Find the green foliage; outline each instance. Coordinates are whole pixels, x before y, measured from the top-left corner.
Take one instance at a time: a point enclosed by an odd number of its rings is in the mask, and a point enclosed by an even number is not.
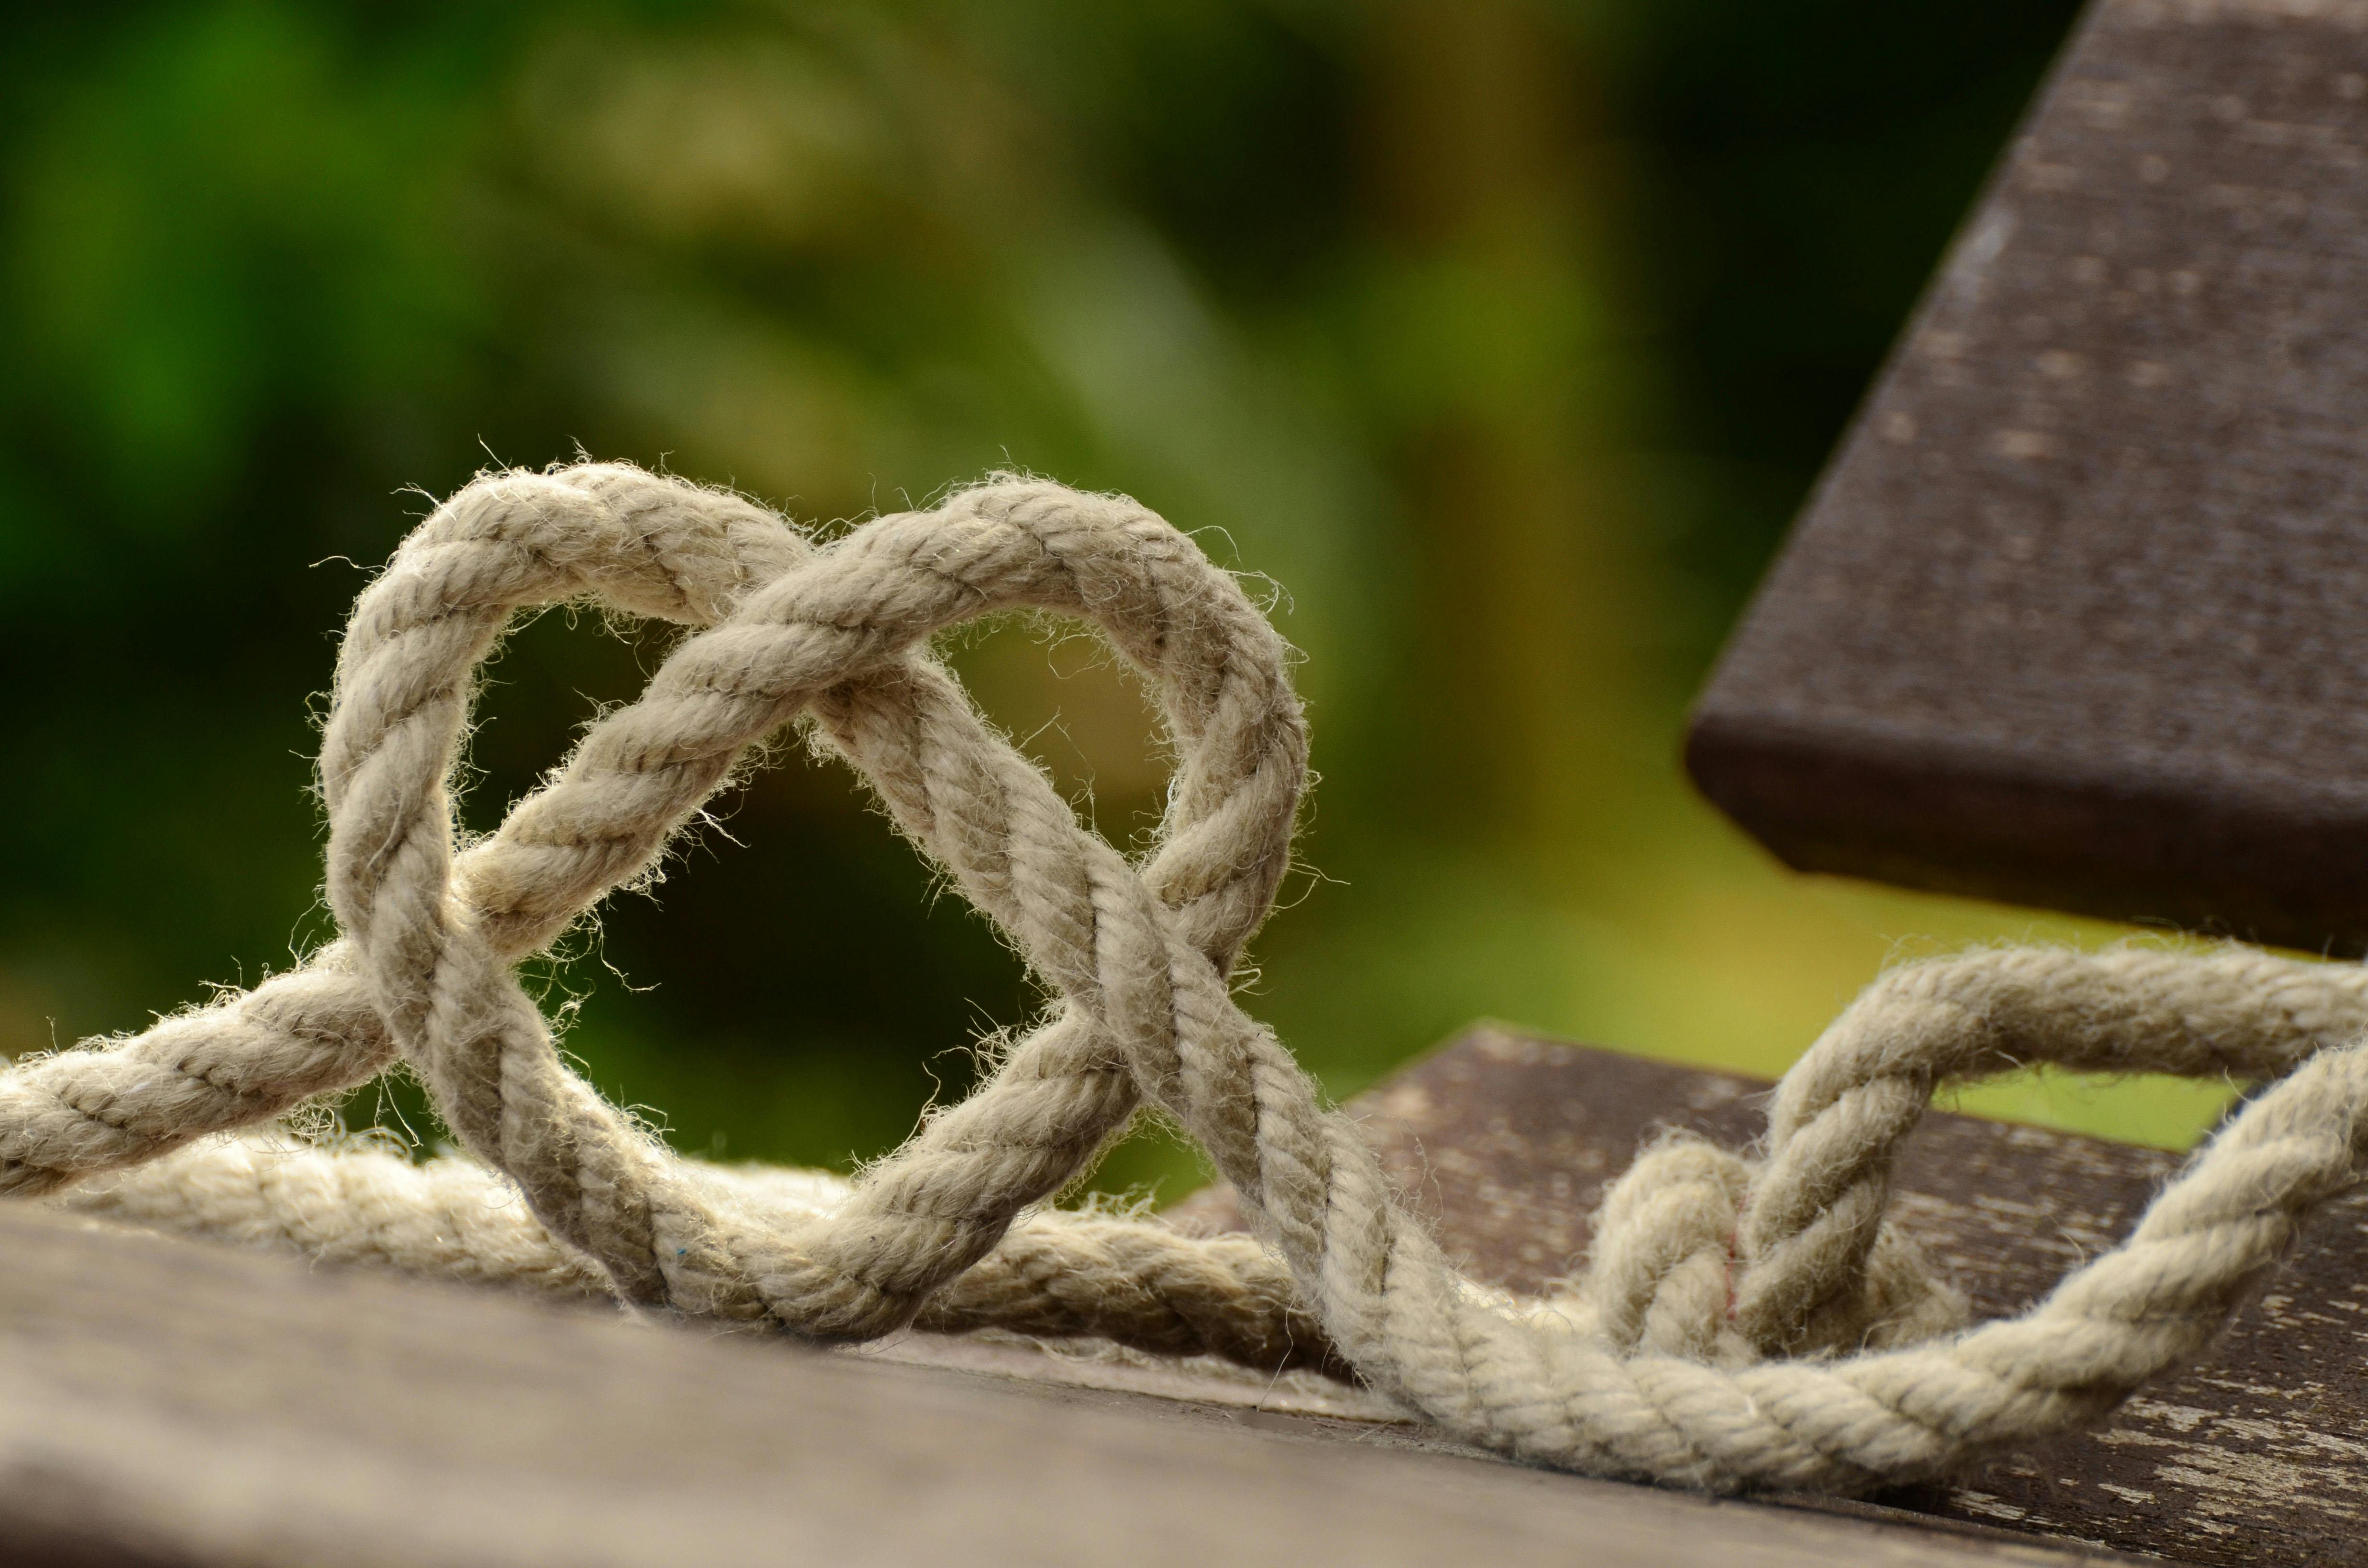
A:
[[[1138,495],[1282,590],[1276,613],[1302,649],[1324,771],[1292,907],[1265,937],[1256,1004],[1342,1093],[1481,1012],[1668,1053],[1772,1070],[1882,959],[1886,930],[1988,935],[1996,915],[1783,881],[1689,796],[1673,765],[1681,707],[2066,25],[2068,0],[1918,8],[1850,0],[1770,3],[1260,0],[386,5],[154,0],[16,17],[0,77],[0,602],[11,654],[0,909],[0,1049],[23,1051],[141,1022],[322,937],[309,721],[345,604],[427,502],[489,460],[542,464],[582,448],[740,485],[818,523],[927,500],[947,482],[1011,464]],[[745,790],[650,898],[627,897],[544,976],[597,1082],[665,1112],[686,1148],[841,1165],[896,1142],[930,1095],[961,1092],[980,1034],[1025,1023],[1036,996],[1020,968],[833,774],[791,756]],[[956,658],[994,710],[1117,838],[1144,830],[1161,788],[1136,697],[1107,661],[1008,631],[963,639]],[[560,755],[596,703],[630,699],[663,646],[549,617],[520,633],[491,674],[469,820],[484,829]],[[1125,1153],[1107,1180],[1181,1173],[1181,1154],[1156,1143]],[[401,1087],[356,1101],[355,1117],[418,1109]]]

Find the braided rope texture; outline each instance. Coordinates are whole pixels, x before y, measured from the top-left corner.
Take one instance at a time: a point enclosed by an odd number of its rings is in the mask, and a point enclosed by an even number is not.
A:
[[[342,647],[319,769],[330,824],[326,892],[344,936],[295,971],[132,1035],[20,1062],[0,1075],[0,1190],[181,1231],[844,1341],[919,1327],[1101,1336],[1155,1351],[1350,1372],[1456,1435],[1528,1462],[1695,1488],[1861,1490],[1932,1476],[2101,1417],[2145,1380],[2196,1356],[2316,1206],[2356,1179],[2368,1118],[2368,971],[2254,952],[1987,950],[1894,969],[1849,1007],[1781,1084],[1762,1145],[1747,1155],[1676,1137],[1648,1148],[1606,1199],[1585,1277],[1551,1300],[1515,1301],[1461,1278],[1283,1047],[1235,1005],[1231,972],[1286,870],[1308,748],[1283,643],[1236,584],[1173,528],[1133,502],[1003,476],[820,545],[742,497],[613,463],[484,474],[427,518],[360,598]],[[514,971],[614,889],[635,882],[761,743],[791,725],[854,767],[901,828],[1011,939],[1057,1001],[985,1083],[857,1181],[677,1159],[573,1074]],[[2089,1263],[2020,1318],[1979,1324],[1886,1211],[1894,1156],[1941,1084],[2036,1064],[2275,1080],[2203,1148],[2120,1248]],[[928,649],[951,626],[1020,608],[1094,626],[1154,693],[1177,757],[1167,813],[1152,847],[1132,862],[1082,825],[1042,773],[987,724]],[[519,614],[566,601],[689,628],[637,702],[608,714],[492,836],[463,845],[450,794],[479,665]],[[1261,1237],[1191,1238],[1151,1219],[1066,1212],[1046,1203],[1147,1105],[1176,1119],[1239,1191]],[[401,1058],[420,1074],[467,1153],[417,1165],[378,1149],[295,1146],[239,1133],[367,1080]]]

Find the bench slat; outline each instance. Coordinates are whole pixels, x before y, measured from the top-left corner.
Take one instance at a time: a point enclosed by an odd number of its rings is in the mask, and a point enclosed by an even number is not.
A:
[[[2055,1440],[1955,1485],[1906,1489],[1876,1500],[1872,1514],[1988,1525],[2022,1534],[2233,1568],[2319,1568],[2368,1562],[2361,1519],[2368,1511],[2368,1193],[2336,1201],[2316,1217],[2299,1248],[2202,1365],[2146,1388],[2098,1432]],[[1527,1292],[1579,1270],[1600,1194],[1658,1127],[1686,1127],[1738,1148],[1760,1132],[1766,1082],[1479,1028],[1353,1102],[1395,1177],[1428,1209],[1448,1250],[1474,1277]],[[1985,1318],[2020,1311],[2070,1269],[2125,1235],[2180,1156],[2053,1131],[1934,1111],[1908,1140],[1897,1171],[1894,1200]],[[1177,1207],[1203,1225],[1233,1223],[1228,1194],[1214,1188]]]
[[[1688,760],[1702,790],[1790,865],[2122,918],[2165,921],[2313,949],[2368,950],[2368,5],[2097,0],[1817,491],[1699,705]]]
[[[1666,1568],[1673,1551],[1740,1568],[1964,1568],[2064,1559],[2018,1543],[1545,1474],[1404,1438],[1395,1426],[1304,1417],[825,1354],[778,1339],[717,1334],[176,1240],[11,1203],[0,1216],[0,1558],[91,1568],[297,1568],[301,1565],[780,1563],[1150,1565],[1498,1562]]]

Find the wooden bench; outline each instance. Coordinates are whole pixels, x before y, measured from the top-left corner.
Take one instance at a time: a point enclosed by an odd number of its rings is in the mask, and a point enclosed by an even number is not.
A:
[[[1005,1341],[902,1340],[832,1353],[171,1241],[18,1205],[0,1211],[0,1544],[11,1561],[54,1563],[1563,1562],[1762,1565],[2052,1562],[2147,1553],[2195,1563],[2368,1563],[2368,1205],[2340,1203],[2204,1364],[2145,1392],[2104,1426],[1958,1482],[1848,1505],[1804,1497],[1725,1502],[1534,1472],[1465,1452],[1349,1386]],[[2354,672],[2368,668],[2368,14],[2364,0],[2098,0],[1703,697],[1688,754],[1702,788],[1791,864],[2348,952],[2368,949],[2368,703]],[[1355,1107],[1451,1250],[1480,1278],[1528,1290],[1575,1267],[1597,1194],[1659,1124],[1750,1137],[1760,1084],[1482,1029],[1381,1085]],[[1898,1200],[1987,1312],[2010,1311],[2127,1229],[2174,1156],[2048,1131],[1935,1114],[1909,1145]],[[1231,1224],[1221,1190],[1187,1200],[1179,1223]]]
[[[2368,18],[2352,0],[2098,0],[1852,429],[1699,705],[1688,756],[1702,789],[1791,865],[2355,955],[2368,949]]]
[[[2368,1197],[2337,1204],[2207,1363],[2144,1393],[2099,1432],[2060,1440],[1959,1482],[1850,1503],[1807,1496],[1731,1503],[1527,1471],[1469,1451],[1316,1373],[1269,1381],[1215,1365],[911,1335],[852,1353],[630,1323],[615,1315],[161,1238],[19,1205],[0,1210],[13,1267],[0,1275],[0,1541],[72,1563],[860,1562],[1569,1562],[1660,1568],[1672,1549],[1765,1568],[2065,1562],[2143,1552],[2191,1562],[2294,1568],[2368,1561],[2359,1522],[2368,1492]],[[1739,1143],[1756,1131],[1762,1082],[1479,1029],[1354,1102],[1390,1165],[1474,1278],[1532,1291],[1583,1256],[1596,1199],[1655,1128],[1675,1124]],[[1897,1199],[1984,1312],[2012,1312],[2128,1228],[2176,1156],[2049,1131],[1935,1112],[1907,1145]],[[1187,1199],[1176,1218],[1214,1231],[1235,1223],[1228,1193]]]

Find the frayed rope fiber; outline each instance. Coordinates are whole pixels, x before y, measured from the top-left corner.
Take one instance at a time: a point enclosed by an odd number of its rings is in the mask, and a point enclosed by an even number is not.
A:
[[[1896,968],[1860,997],[1783,1081],[1754,1155],[1674,1137],[1647,1149],[1606,1199],[1585,1280],[1553,1300],[1516,1301],[1462,1279],[1283,1046],[1235,1006],[1229,971],[1276,895],[1306,776],[1306,735],[1281,640],[1235,583],[1168,524],[1130,501],[1001,477],[820,546],[743,498],[616,464],[484,475],[426,519],[359,600],[341,651],[319,769],[331,827],[325,887],[343,937],[294,971],[129,1037],[22,1062],[0,1076],[0,1188],[166,1227],[457,1278],[508,1281],[822,1339],[871,1338],[907,1326],[1100,1336],[1151,1350],[1347,1369],[1457,1436],[1530,1462],[1700,1488],[1859,1490],[1930,1476],[2101,1417],[2144,1380],[2198,1353],[2313,1207],[2353,1181],[2368,1116],[2368,971],[2251,952],[1993,950]],[[677,1159],[570,1072],[515,971],[611,891],[642,876],[755,745],[791,723],[854,767],[908,836],[1013,940],[1058,1002],[982,1086],[856,1181]],[[2216,1135],[2118,1249],[2089,1262],[2021,1318],[1967,1326],[1964,1306],[1885,1214],[1893,1157],[1941,1083],[2033,1064],[2279,1079]],[[1040,770],[989,728],[928,648],[936,634],[975,618],[1024,608],[1091,622],[1156,693],[1178,760],[1158,840],[1134,862],[1084,828]],[[479,665],[518,613],[566,600],[691,627],[635,703],[602,717],[564,766],[486,839],[462,846],[450,792]],[[1174,1117],[1237,1189],[1260,1237],[1194,1239],[1149,1219],[1064,1211],[1045,1205],[1147,1103]],[[472,1161],[222,1138],[365,1081],[400,1058],[418,1073]]]

